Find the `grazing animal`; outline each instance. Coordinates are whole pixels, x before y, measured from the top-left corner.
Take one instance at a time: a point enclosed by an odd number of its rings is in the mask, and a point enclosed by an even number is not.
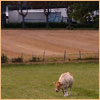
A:
[[[66,73],[61,74],[61,75],[58,82],[55,82],[56,90],[56,92],[59,92],[61,89],[64,95],[64,96],[68,96],[71,95],[71,91],[73,82],[74,80],[72,75],[70,75],[72,74],[68,72]],[[67,90],[70,89],[70,92]]]

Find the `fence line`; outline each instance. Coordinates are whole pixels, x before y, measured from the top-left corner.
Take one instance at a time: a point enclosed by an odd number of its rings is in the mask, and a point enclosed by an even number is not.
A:
[[[42,54],[40,55],[33,55],[33,52],[32,55],[28,56],[30,57],[27,56],[22,52],[19,57],[15,57],[11,58],[8,59],[8,62],[44,62],[42,63],[49,62],[64,61],[64,62],[74,60],[98,60],[99,58],[99,50],[95,53],[87,53],[89,52],[85,53],[81,51],[78,52],[80,53],[74,54],[70,54],[66,52],[66,51],[65,49],[63,53],[61,54],[63,55],[59,55],[55,54],[57,55],[53,54],[52,56],[48,56],[46,51],[44,50]],[[6,55],[2,57],[1,58],[2,62],[3,62],[5,61],[2,61],[6,59],[3,57],[8,56]]]

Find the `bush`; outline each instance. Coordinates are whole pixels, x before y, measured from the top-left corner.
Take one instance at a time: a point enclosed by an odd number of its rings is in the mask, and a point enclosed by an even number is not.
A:
[[[25,28],[46,28],[46,23],[44,22],[32,23],[26,22],[25,24]],[[66,28],[66,25],[68,24],[64,23],[56,23],[50,22],[49,25],[50,28]],[[22,24],[20,23],[9,23],[5,25],[5,28],[22,28]]]
[[[32,59],[28,61],[33,62],[39,62],[40,60],[40,58],[38,57],[32,57]]]
[[[5,28],[22,28],[22,24],[20,23],[9,23],[5,25]]]
[[[25,23],[26,28],[45,28],[46,27],[46,23],[43,23],[39,22],[37,23]]]
[[[51,22],[53,23],[49,23],[50,28],[66,28],[67,24],[65,23],[55,23]]]
[[[71,29],[80,29],[78,28],[87,29],[85,28],[90,29],[99,29],[99,24],[95,22],[88,23],[84,24],[78,24],[74,22],[72,22],[71,25]],[[46,28],[46,23],[44,22],[33,23],[25,22],[25,28]],[[68,24],[66,23],[61,22],[61,23],[54,22],[50,22],[49,24],[49,28],[67,28],[68,26]],[[5,28],[22,28],[22,24],[20,23],[9,23],[5,25]]]
[[[83,59],[78,58],[77,60],[99,60],[99,58],[93,57],[89,57],[85,58],[81,58]]]
[[[7,63],[8,61],[8,57],[4,54],[2,54],[1,57],[1,63]]]
[[[96,23],[88,23],[86,24],[72,24],[71,26],[75,29],[79,28],[86,29],[84,28],[91,29],[99,29],[99,26],[97,25],[94,24]]]
[[[12,58],[12,62],[14,63],[19,62],[23,62],[23,58],[21,57],[17,57],[19,58]]]

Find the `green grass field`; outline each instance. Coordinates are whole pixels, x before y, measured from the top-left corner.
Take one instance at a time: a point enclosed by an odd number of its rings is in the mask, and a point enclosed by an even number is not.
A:
[[[2,81],[1,92],[2,99],[67,99],[65,98],[72,99],[94,99],[98,99],[99,97],[99,64],[97,63],[70,63],[66,64],[38,64],[30,65],[20,64],[2,65],[1,72],[2,70],[2,76],[1,83]],[[74,78],[74,82],[72,90],[72,96],[68,97],[64,97],[61,91],[57,93],[55,91],[55,87],[53,83],[55,81],[57,81],[61,74],[62,73],[66,72],[68,71],[72,73]]]

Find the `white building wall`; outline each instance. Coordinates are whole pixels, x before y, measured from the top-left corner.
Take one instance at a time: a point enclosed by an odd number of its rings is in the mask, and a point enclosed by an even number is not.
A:
[[[25,22],[46,22],[46,18],[43,12],[29,12],[27,16],[25,18]]]
[[[46,17],[44,13],[45,12],[28,12],[28,13],[25,18],[25,22],[46,22]],[[22,20],[22,16],[17,13],[19,12],[15,11],[9,11],[9,23],[20,23]],[[49,16],[49,22],[61,22],[61,12],[51,12],[51,14]]]
[[[17,11],[9,11],[9,14],[8,19],[9,23],[17,23],[19,18],[19,16]]]

